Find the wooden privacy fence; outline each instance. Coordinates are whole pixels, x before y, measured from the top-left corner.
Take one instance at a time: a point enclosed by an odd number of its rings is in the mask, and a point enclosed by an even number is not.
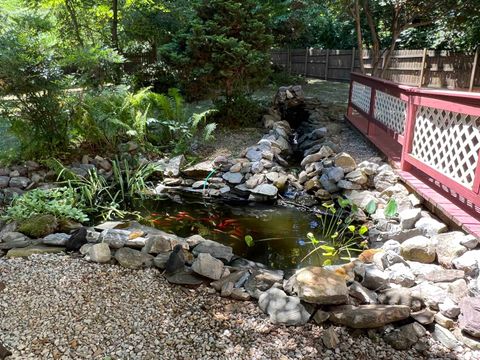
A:
[[[399,83],[412,86],[473,90],[480,91],[480,62],[478,49],[474,54],[464,54],[422,49],[424,50],[395,50],[383,78]],[[272,63],[284,67],[289,73],[328,80],[343,81],[350,81],[350,72],[360,72],[358,50],[335,50],[307,48],[308,49],[272,50]],[[367,74],[371,68],[371,56],[370,51],[364,50],[362,54]]]
[[[408,179],[424,179],[424,184],[428,184],[428,189],[421,185],[427,193],[434,187],[439,194],[444,194],[446,211],[463,216],[462,224],[466,224],[469,231],[480,234],[480,120],[480,94],[475,93],[425,89],[396,84],[392,82],[359,74],[352,73],[347,114],[347,119],[391,159],[397,162]],[[434,195],[435,201],[443,195]],[[468,211],[472,216],[465,213],[459,207]],[[418,180],[413,186],[420,186]]]

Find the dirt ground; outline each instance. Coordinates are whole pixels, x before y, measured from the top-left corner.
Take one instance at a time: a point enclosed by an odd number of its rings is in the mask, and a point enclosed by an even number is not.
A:
[[[360,134],[345,122],[344,117],[347,108],[349,85],[348,83],[335,82],[316,79],[307,79],[302,85],[307,102],[318,103],[326,115],[325,124],[329,131],[330,141],[340,145],[341,149],[352,155],[358,163],[379,155],[375,148]],[[220,155],[239,157],[244,149],[256,143],[266,131],[259,123],[259,127],[233,129],[219,128],[215,133],[215,138],[211,143],[198,145],[194,154],[201,159],[212,159]],[[270,85],[254,93],[253,97],[265,104],[272,100],[278,87]],[[203,111],[209,107],[209,103],[205,101],[189,104],[189,108],[193,112]]]

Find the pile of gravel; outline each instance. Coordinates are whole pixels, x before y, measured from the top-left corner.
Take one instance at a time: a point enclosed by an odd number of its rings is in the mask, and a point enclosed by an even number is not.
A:
[[[404,352],[394,350],[369,332],[370,338],[362,332],[351,332],[345,328],[333,327],[340,340],[336,349],[328,350],[321,341],[325,329],[312,323],[302,327],[289,327],[272,325],[254,302],[242,302],[219,297],[206,286],[190,289],[169,285],[156,269],[130,270],[117,266],[93,264],[81,259],[58,255],[35,255],[27,259],[0,260],[0,281],[7,286],[0,294],[0,340],[13,354],[12,359],[250,359],[390,359],[453,359],[457,356],[432,342],[422,354],[415,350]]]

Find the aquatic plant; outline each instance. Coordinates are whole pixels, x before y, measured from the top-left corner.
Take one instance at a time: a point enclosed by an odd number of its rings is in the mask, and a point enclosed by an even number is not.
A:
[[[302,260],[302,262],[314,254],[321,255],[324,260],[322,266],[331,265],[334,261],[339,259],[343,260],[350,261],[353,253],[362,251],[368,246],[364,236],[368,230],[367,225],[356,225],[353,223],[355,215],[359,209],[348,199],[339,198],[338,201],[339,208],[335,208],[335,203],[331,202],[322,204],[322,206],[325,210],[321,213],[317,215],[319,219],[317,228],[319,232],[315,235],[311,232],[306,235],[313,248]]]
[[[116,160],[112,161],[112,177],[108,180],[95,170],[90,170],[86,176],[76,174],[56,160],[52,160],[49,165],[58,171],[58,179],[76,195],[78,206],[88,213],[106,220],[117,218],[124,218],[128,216],[133,216],[138,217],[139,213],[131,211],[134,199],[143,199],[148,189],[146,182],[149,177],[160,169],[155,165],[150,163],[138,166],[131,166],[125,159],[124,161]]]

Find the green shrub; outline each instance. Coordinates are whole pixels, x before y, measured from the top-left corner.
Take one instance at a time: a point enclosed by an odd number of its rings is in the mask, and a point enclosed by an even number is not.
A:
[[[93,148],[114,149],[123,141],[134,140],[141,144],[151,144],[163,150],[173,150],[178,153],[187,150],[189,141],[200,129],[203,124],[204,140],[210,139],[216,124],[206,124],[206,116],[209,112],[188,116],[185,110],[183,97],[177,89],[170,89],[167,94],[157,94],[146,88],[133,93],[124,86],[117,86],[100,91],[88,92],[75,110],[75,126],[77,137],[80,142]]]
[[[155,173],[161,169],[152,163],[134,166],[130,165],[126,159],[122,161],[118,160],[112,161],[113,175],[108,180],[94,170],[90,170],[87,176],[81,176],[74,173],[54,159],[49,165],[58,173],[58,177],[68,188],[71,192],[75,194],[77,203],[83,210],[93,218],[100,217],[105,220],[123,218],[130,215],[136,216],[137,214],[131,211],[133,207],[133,202],[138,199],[144,199],[148,189],[147,180]]]
[[[36,215],[52,215],[57,219],[72,220],[83,223],[89,221],[88,217],[82,209],[77,200],[75,191],[66,187],[61,187],[52,189],[35,189],[15,198],[11,206],[7,208],[6,212],[2,218],[8,221],[16,221],[20,223]]]
[[[263,110],[261,105],[249,96],[238,96],[230,99],[221,99],[214,101],[214,105],[217,111],[213,117],[218,123],[234,127],[246,127],[259,126]]]
[[[31,15],[25,15],[8,21],[5,31],[0,31],[0,96],[12,96],[12,101],[2,101],[0,105],[3,113],[11,125],[10,130],[20,140],[22,154],[27,157],[40,157],[45,154],[55,153],[66,149],[69,143],[68,132],[69,117],[68,100],[64,95],[65,77],[59,64],[57,55],[55,51],[55,41],[47,34],[52,25],[42,17]]]

